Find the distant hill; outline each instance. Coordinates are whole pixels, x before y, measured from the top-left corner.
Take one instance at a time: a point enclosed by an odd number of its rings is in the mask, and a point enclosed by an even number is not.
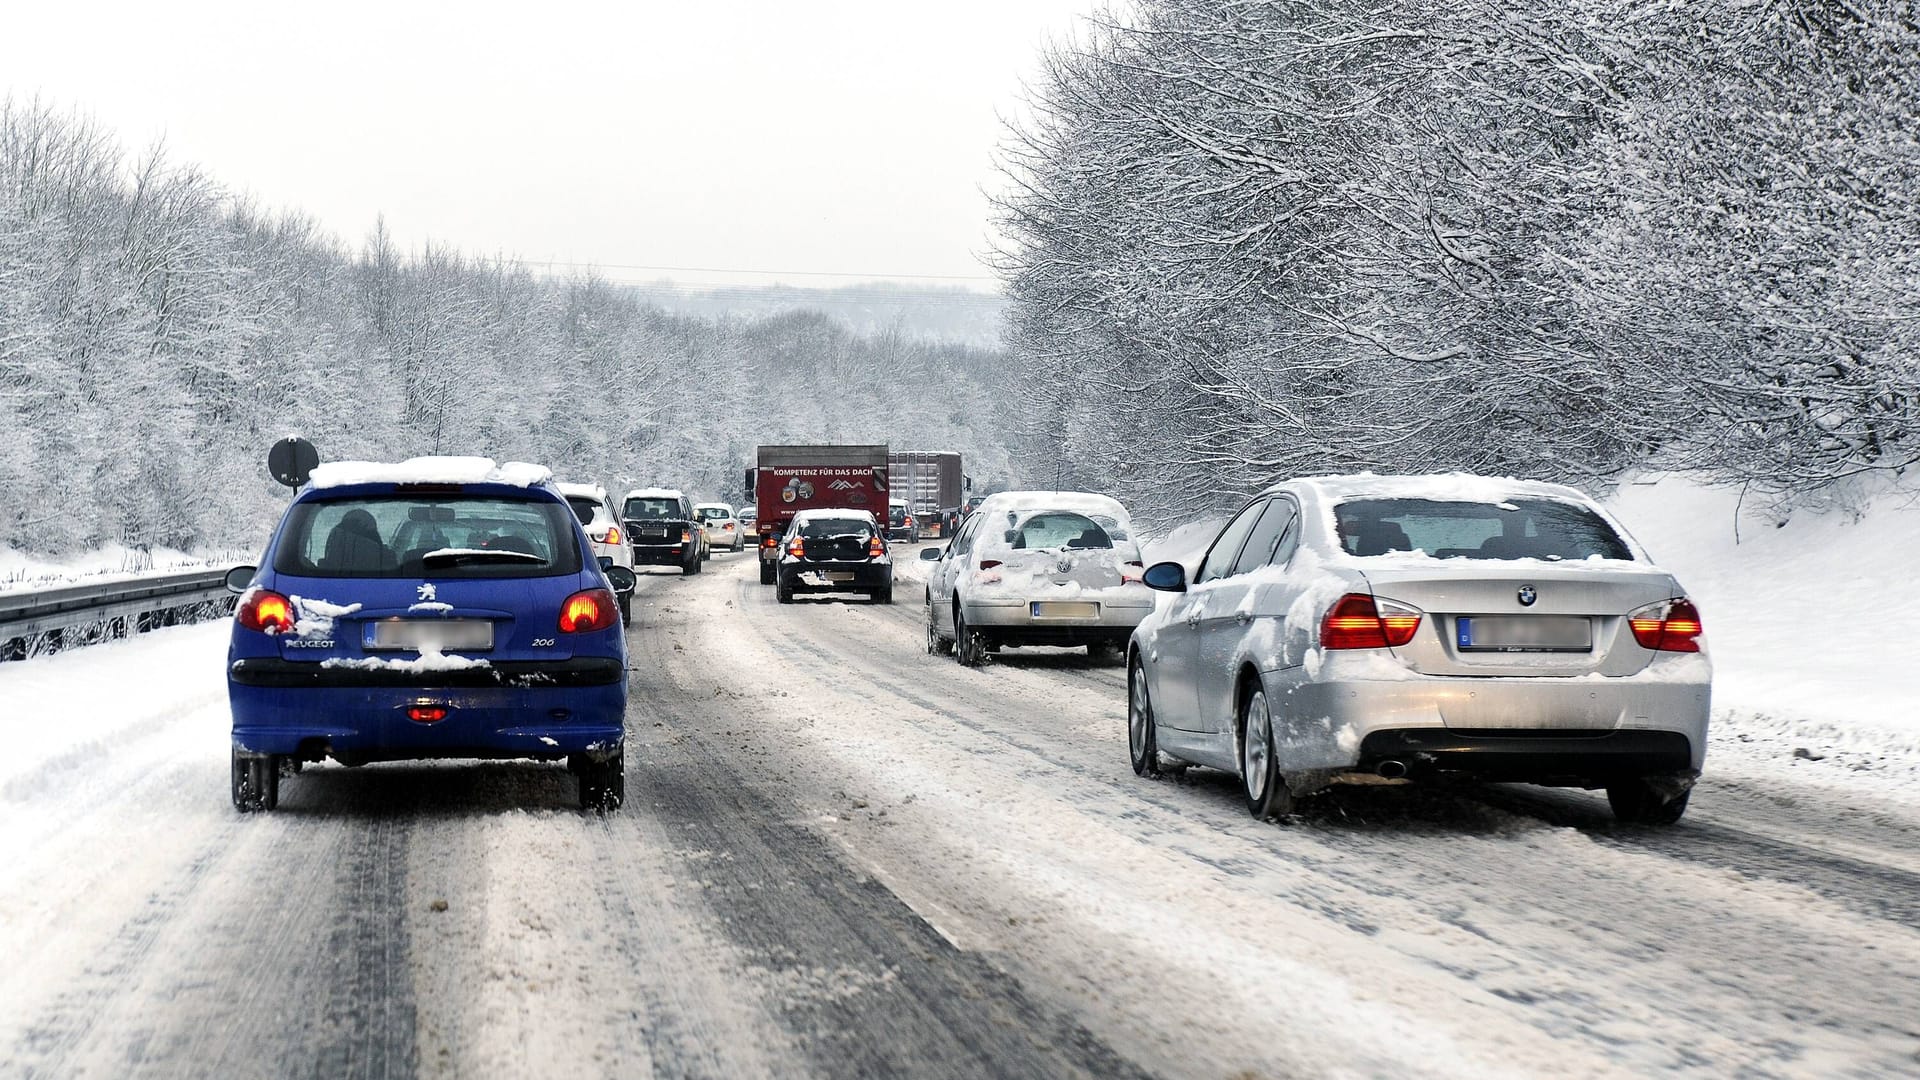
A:
[[[861,335],[894,331],[911,336],[988,348],[1000,346],[1004,299],[1001,295],[954,286],[921,286],[890,282],[876,282],[829,288],[810,288],[781,285],[712,286],[665,281],[628,285],[639,297],[667,311],[712,318],[730,316],[757,318],[803,310],[820,311]]]

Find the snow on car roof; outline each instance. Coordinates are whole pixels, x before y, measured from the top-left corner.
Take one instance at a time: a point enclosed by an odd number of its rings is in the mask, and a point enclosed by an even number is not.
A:
[[[321,489],[368,483],[497,484],[520,487],[531,487],[549,482],[553,476],[547,467],[523,462],[511,462],[501,465],[487,457],[447,456],[414,457],[397,463],[351,461],[324,463],[314,468],[308,484],[309,489]]]
[[[556,485],[563,496],[592,498],[597,501],[605,500],[607,495],[606,490],[598,484],[585,484],[561,482]]]
[[[718,508],[730,510],[731,512],[732,508],[730,504],[719,502],[702,502],[693,504],[694,509],[713,508]]]
[[[1122,521],[1128,521],[1130,516],[1122,504],[1112,497],[1095,493],[1067,491],[1008,491],[987,496],[978,506],[976,512],[1019,512],[1043,510],[1064,510],[1106,514]]]
[[[793,522],[798,523],[804,521],[823,518],[847,518],[851,517],[864,518],[870,521],[876,521],[871,511],[846,508],[810,508],[797,511],[793,516]]]
[[[1301,478],[1288,483],[1310,488],[1329,501],[1368,497],[1385,498],[1420,498],[1444,501],[1462,501],[1497,503],[1516,497],[1543,497],[1590,503],[1591,497],[1577,489],[1564,485],[1506,477],[1491,477],[1461,472],[1437,474],[1399,475],[1352,474]]]
[[[625,498],[630,499],[640,498],[647,499],[677,499],[685,497],[679,489],[657,488],[642,488],[628,491]]]

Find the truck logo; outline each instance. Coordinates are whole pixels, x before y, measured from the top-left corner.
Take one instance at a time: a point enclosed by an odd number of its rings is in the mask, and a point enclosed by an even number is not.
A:
[[[829,486],[832,491],[844,491],[853,490],[858,486],[844,479],[837,479]]]

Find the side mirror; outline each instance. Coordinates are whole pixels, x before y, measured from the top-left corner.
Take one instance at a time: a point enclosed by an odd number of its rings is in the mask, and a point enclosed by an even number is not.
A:
[[[938,561],[944,556],[944,548],[931,547],[921,549],[918,556],[921,561]]]
[[[603,555],[598,557],[598,562],[603,570],[614,565],[613,557]]]
[[[637,586],[637,575],[630,569],[616,565],[604,567],[603,571],[616,593],[622,596],[631,595]]]
[[[1157,563],[1146,569],[1141,580],[1151,589],[1168,592],[1183,592],[1187,591],[1186,572],[1181,563],[1169,561]]]
[[[1018,530],[1012,529],[1006,529],[1003,534],[1003,538],[1006,543],[1011,545],[1016,543],[1019,537]]]
[[[249,565],[235,567],[228,571],[224,579],[224,585],[229,592],[237,595],[244,592],[251,584],[257,572],[257,568]]]

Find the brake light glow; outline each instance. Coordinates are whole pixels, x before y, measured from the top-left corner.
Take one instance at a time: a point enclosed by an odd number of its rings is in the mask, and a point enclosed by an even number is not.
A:
[[[407,714],[410,720],[423,723],[433,723],[444,719],[448,713],[445,707],[425,705],[416,705],[408,707]]]
[[[804,538],[797,536],[789,543],[787,550],[789,554],[795,558],[805,558]]]
[[[1694,653],[1700,652],[1699,636],[1704,632],[1701,616],[1690,600],[1683,597],[1645,606],[1630,613],[1627,619],[1638,644],[1649,650]]]
[[[605,539],[601,542],[608,544],[618,544],[622,542],[622,534],[617,526],[609,527]]]
[[[868,549],[868,557],[871,559],[877,559],[883,557],[886,553],[886,548],[882,539],[878,536],[874,536],[870,538]]]
[[[236,619],[243,628],[270,634],[277,634],[292,631],[295,622],[291,602],[286,596],[267,589],[258,589],[243,597],[236,610]]]
[[[1411,642],[1422,620],[1422,614],[1414,608],[1361,593],[1349,593],[1342,597],[1327,614],[1321,628],[1320,642],[1322,649],[1373,649],[1404,646]]]
[[[562,608],[558,626],[561,633],[583,633],[604,630],[613,625],[617,619],[617,601],[609,589],[595,588],[577,592],[568,598]]]

